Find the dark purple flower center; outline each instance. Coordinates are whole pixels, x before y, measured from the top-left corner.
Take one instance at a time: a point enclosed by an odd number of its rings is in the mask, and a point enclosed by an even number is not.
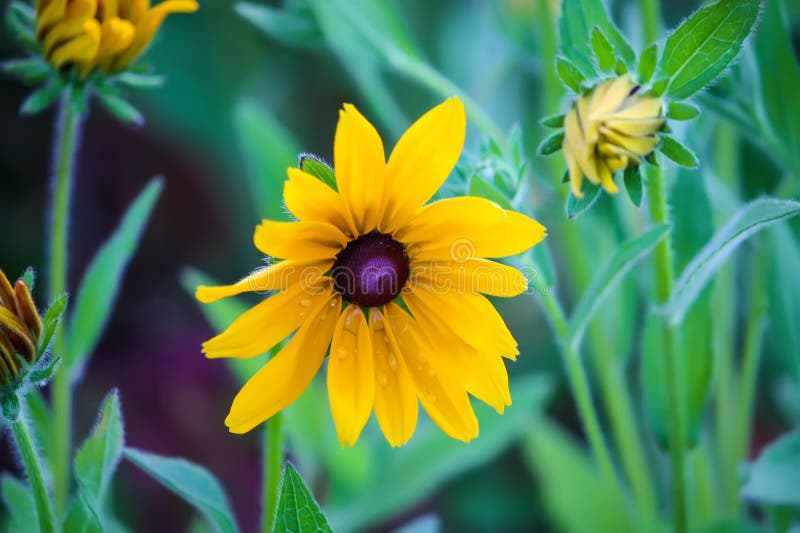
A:
[[[332,271],[334,288],[349,302],[366,307],[380,306],[389,302],[399,295],[409,276],[409,259],[403,245],[388,235],[373,231],[350,242],[338,255]]]

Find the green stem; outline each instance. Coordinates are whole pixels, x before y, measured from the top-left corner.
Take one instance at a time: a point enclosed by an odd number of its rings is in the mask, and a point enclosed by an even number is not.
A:
[[[39,530],[44,533],[52,533],[54,529],[54,519],[50,499],[44,479],[41,463],[23,413],[21,411],[18,418],[10,424],[18,450],[22,459],[34,499],[39,525]]]
[[[273,530],[278,502],[281,479],[281,472],[284,458],[282,442],[283,430],[283,413],[278,413],[267,421],[264,432],[263,449],[262,525],[261,529],[262,533],[271,533]]]
[[[643,36],[647,45],[658,40],[661,32],[662,25],[660,7],[660,0],[639,0],[643,30]]]
[[[664,321],[664,335],[665,379],[667,383],[670,423],[669,441],[671,470],[672,477],[671,481],[674,529],[679,533],[685,533],[687,529],[686,474],[686,452],[683,434],[683,424],[675,341],[675,330]],[[670,298],[674,280],[674,276],[671,252],[671,238],[668,234],[656,247],[653,253],[655,265],[654,271],[657,303],[664,303]],[[665,184],[660,166],[650,165],[646,167],[646,184],[650,217],[653,224],[668,223],[669,219]]]
[[[72,174],[80,133],[81,116],[74,110],[67,92],[61,101],[59,118],[55,139],[55,166],[52,181],[52,198],[49,243],[49,300],[53,301],[67,290],[68,235]],[[71,442],[71,411],[72,395],[70,379],[66,363],[54,376],[53,386],[54,428],[54,469],[53,476],[56,512],[60,515],[65,511],[69,493]],[[56,333],[54,344],[54,351],[66,360],[68,354],[64,353],[64,339],[60,328]]]

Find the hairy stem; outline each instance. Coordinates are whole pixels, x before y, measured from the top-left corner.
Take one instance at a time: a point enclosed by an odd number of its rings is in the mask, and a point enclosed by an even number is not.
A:
[[[44,533],[52,533],[54,529],[54,518],[50,499],[44,479],[43,470],[38,453],[23,413],[21,412],[16,420],[10,423],[16,445],[22,459],[34,499],[39,525],[39,530]]]

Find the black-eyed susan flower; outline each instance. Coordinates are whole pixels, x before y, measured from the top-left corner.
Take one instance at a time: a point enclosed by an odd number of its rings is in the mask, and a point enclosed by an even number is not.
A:
[[[518,353],[516,342],[485,294],[511,297],[525,291],[528,283],[520,271],[490,260],[522,252],[545,238],[545,228],[533,219],[477,197],[453,198],[427,203],[452,171],[464,146],[465,116],[461,102],[454,97],[431,110],[408,129],[386,161],[382,142],[374,127],[350,104],[341,111],[334,144],[335,188],[297,168],[290,168],[284,190],[285,207],[298,219],[294,222],[265,221],[255,230],[254,243],[261,252],[281,260],[231,286],[198,288],[197,298],[205,303],[247,291],[272,290],[278,291],[242,315],[226,331],[202,345],[207,357],[251,357],[263,353],[294,333],[284,347],[247,382],[234,401],[225,424],[235,433],[245,433],[295,401],[322,366],[328,353],[327,382],[330,406],[341,444],[354,445],[373,410],[388,442],[395,447],[406,442],[416,429],[419,402],[445,433],[464,442],[479,434],[468,393],[501,412],[511,403],[504,358],[514,359]]]
[[[198,9],[197,0],[166,0],[151,8],[149,0],[36,0],[36,38],[46,59],[57,69],[74,65],[83,77],[96,70],[108,73],[113,73],[123,70],[142,54],[159,28],[166,16],[172,13],[189,13]]]
[[[562,146],[569,172],[572,194],[578,198],[583,198],[582,186],[584,175],[592,184],[601,185],[608,193],[615,194],[619,191],[612,177],[615,172],[628,167],[637,165],[658,146],[660,140],[657,134],[664,124],[663,104],[660,98],[640,93],[640,86],[634,83],[627,74],[618,78],[606,80],[598,85],[591,91],[579,97],[564,119],[564,137]]]

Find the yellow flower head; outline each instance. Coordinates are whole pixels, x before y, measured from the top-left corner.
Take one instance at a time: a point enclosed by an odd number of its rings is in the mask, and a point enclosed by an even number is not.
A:
[[[56,69],[75,64],[83,77],[96,70],[113,73],[124,69],[140,56],[152,39],[166,16],[171,13],[189,13],[198,10],[197,0],[166,0],[151,9],[149,0],[36,0],[36,34],[44,55]]]
[[[294,332],[287,344],[247,382],[234,401],[225,424],[235,433],[245,433],[297,400],[321,367],[328,352],[327,383],[330,406],[341,444],[354,445],[373,410],[388,442],[395,447],[405,443],[415,431],[419,401],[438,426],[453,438],[466,441],[478,435],[478,424],[470,404],[469,393],[501,412],[511,401],[503,358],[515,359],[518,345],[485,294],[510,297],[525,291],[528,283],[520,271],[487,259],[519,254],[544,238],[546,229],[534,220],[478,197],[461,197],[427,203],[452,171],[464,146],[465,116],[462,103],[453,97],[425,114],[403,135],[386,162],[383,144],[375,128],[350,104],[341,111],[334,144],[336,190],[298,168],[290,168],[283,192],[286,206],[297,222],[263,221],[254,233],[255,246],[263,253],[283,260],[230,286],[198,288],[197,299],[208,302],[247,291],[268,290],[278,291],[237,319],[226,331],[202,345],[207,357],[253,357],[268,350]]]
[[[41,336],[43,327],[40,315],[35,305],[30,292],[24,280],[18,279],[13,287],[1,269],[0,271],[0,384],[7,385],[15,380],[19,376],[22,364],[34,364],[38,356],[38,343]]]
[[[607,192],[616,194],[618,189],[613,180],[613,173],[626,167],[641,164],[643,158],[652,152],[659,143],[657,133],[664,123],[662,102],[659,98],[639,94],[639,86],[633,83],[628,74],[618,78],[605,81],[596,86],[592,91],[580,97],[564,118],[565,135],[562,146],[568,167],[572,193],[578,198],[584,197],[581,189],[584,175],[594,185],[602,185]]]

